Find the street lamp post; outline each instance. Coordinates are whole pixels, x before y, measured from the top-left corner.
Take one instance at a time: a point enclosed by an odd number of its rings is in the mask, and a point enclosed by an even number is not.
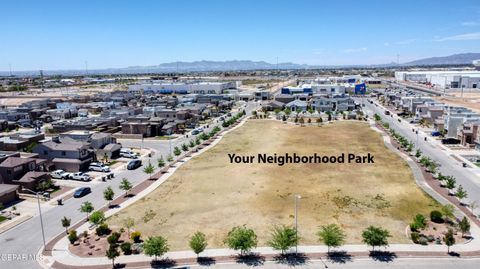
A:
[[[294,197],[294,202],[295,206],[294,209],[295,227],[295,234],[296,240],[295,253],[297,256],[298,252],[298,199],[302,198],[301,197],[300,195],[296,194]]]
[[[43,244],[44,250],[46,246],[45,240],[45,237],[43,221],[42,213],[41,209],[39,193],[24,187],[22,188],[27,191],[36,195],[37,199],[39,213],[41,228],[42,234]]]

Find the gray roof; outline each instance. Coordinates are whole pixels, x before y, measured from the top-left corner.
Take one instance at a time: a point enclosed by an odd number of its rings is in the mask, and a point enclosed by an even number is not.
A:
[[[72,141],[58,143],[53,141],[48,141],[41,144],[53,150],[56,150],[73,151],[88,148],[89,144],[84,142],[80,142],[71,140]]]
[[[16,191],[19,187],[18,185],[8,184],[0,184],[0,196]]]

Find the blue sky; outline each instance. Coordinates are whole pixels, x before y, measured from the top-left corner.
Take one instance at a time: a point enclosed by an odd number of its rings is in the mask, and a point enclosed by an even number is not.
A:
[[[155,65],[161,63],[175,61],[214,60],[260,60],[275,63],[278,56],[279,61],[312,64],[376,64],[396,61],[398,53],[401,62],[427,57],[467,52],[480,52],[480,2],[476,0],[468,1],[458,0],[453,3],[446,1],[407,0],[399,1],[360,1],[255,0],[128,1],[48,1],[18,1],[3,1],[0,7],[0,70],[8,71],[10,63],[14,71],[27,70],[84,69],[87,60],[89,69],[141,65]]]

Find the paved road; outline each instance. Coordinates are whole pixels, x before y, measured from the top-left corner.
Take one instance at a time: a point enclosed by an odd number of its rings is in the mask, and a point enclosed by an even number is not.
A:
[[[78,210],[81,204],[85,201],[90,201],[95,208],[100,208],[107,204],[103,197],[103,191],[107,186],[111,186],[115,193],[115,198],[125,193],[119,189],[119,183],[122,178],[128,178],[135,185],[148,178],[141,167],[134,170],[129,170],[117,172],[114,179],[90,185],[92,193],[84,197],[77,199],[68,199],[63,206],[57,206],[43,212],[46,242],[64,230],[59,220],[65,216],[72,219],[72,225],[86,216]],[[0,268],[29,268],[41,268],[35,260],[9,261],[2,259],[3,255],[11,254],[30,255],[36,255],[42,245],[42,237],[39,217],[35,216],[29,220],[15,227],[4,233],[0,234]],[[167,156],[169,149],[169,141],[159,140],[144,140],[144,147],[149,147],[155,150],[157,155],[160,154]],[[181,144],[192,139],[183,137],[177,139],[172,142],[173,146]],[[141,146],[141,140],[130,140],[130,142],[125,141],[126,146]],[[245,109],[248,116],[257,104],[250,101]],[[156,165],[156,156],[152,156],[152,164]],[[210,125],[207,131],[211,130],[214,125]],[[148,162],[148,158],[144,158],[143,163]]]
[[[431,137],[426,138],[429,141],[424,141],[425,135],[420,133],[418,136],[418,144],[417,141],[417,136],[411,129],[416,129],[413,125],[404,120],[398,122],[398,118],[395,114],[391,117],[384,114],[385,110],[366,101],[365,102],[364,110],[372,119],[374,112],[381,116],[383,121],[388,123],[399,133],[417,145],[424,154],[440,164],[440,172],[445,175],[453,175],[457,180],[457,185],[460,184],[468,191],[468,200],[472,202],[476,201],[480,202],[480,178],[472,171],[476,168],[463,168],[462,163],[452,158],[448,152],[439,147],[438,142],[433,142]]]
[[[343,263],[339,262],[334,263],[328,260],[320,261],[308,261],[303,265],[296,265],[280,264],[273,262],[266,262],[261,266],[257,267],[264,269],[289,269],[293,268],[304,269],[315,269],[328,268],[332,269],[337,268],[347,269],[351,268],[360,269],[402,269],[406,268],[411,269],[423,269],[427,268],[444,269],[456,268],[469,269],[477,269],[480,263],[480,259],[469,259],[447,258],[420,258],[404,259],[402,258],[387,262],[383,261],[375,261],[371,259],[357,259],[348,261],[348,260]],[[224,269],[238,269],[255,268],[251,265],[239,264],[218,264],[207,268]],[[190,267],[179,267],[182,268],[202,268],[199,266],[192,266]]]

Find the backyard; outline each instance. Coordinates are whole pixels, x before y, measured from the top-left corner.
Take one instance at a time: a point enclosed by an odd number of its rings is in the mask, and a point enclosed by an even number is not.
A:
[[[193,233],[200,230],[207,235],[210,247],[224,247],[223,240],[228,231],[235,225],[245,225],[256,230],[260,246],[264,246],[269,238],[272,226],[276,224],[294,224],[294,194],[302,195],[298,205],[298,224],[302,245],[318,244],[316,233],[320,225],[338,223],[346,230],[348,243],[361,243],[361,230],[370,225],[378,225],[388,229],[392,235],[389,243],[404,243],[411,242],[404,231],[415,215],[419,213],[426,215],[432,210],[438,208],[438,204],[417,187],[407,164],[397,155],[386,148],[380,135],[363,122],[348,121],[325,124],[321,127],[313,126],[304,127],[268,120],[250,120],[244,125],[228,134],[213,148],[189,161],[181,167],[165,182],[153,192],[110,218],[108,222],[111,228],[121,228],[123,219],[130,217],[135,219],[134,230],[141,231],[143,239],[150,235],[162,235],[168,239],[172,250],[188,249],[188,240]],[[286,152],[307,155],[315,153],[322,155],[337,155],[343,153],[374,154],[375,164],[288,164],[281,166],[274,164],[230,164],[228,154],[247,155],[282,153]]]

